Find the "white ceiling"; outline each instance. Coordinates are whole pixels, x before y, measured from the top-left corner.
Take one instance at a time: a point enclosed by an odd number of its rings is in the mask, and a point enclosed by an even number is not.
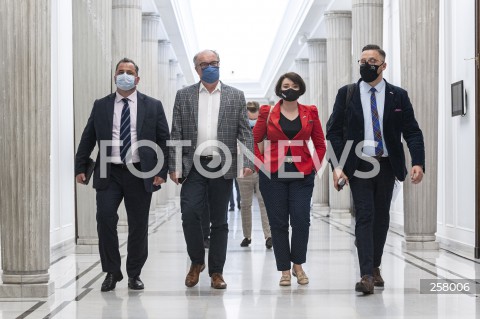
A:
[[[162,20],[161,37],[166,38],[172,43],[173,51],[188,84],[192,84],[199,80],[192,63],[193,55],[202,49],[215,49],[221,56],[221,78],[223,82],[230,84],[244,91],[247,99],[270,99],[273,91],[273,86],[280,74],[293,70],[294,60],[298,58],[307,57],[306,39],[325,37],[323,21],[323,13],[327,10],[351,8],[351,0],[144,0],[144,11],[154,3]]]

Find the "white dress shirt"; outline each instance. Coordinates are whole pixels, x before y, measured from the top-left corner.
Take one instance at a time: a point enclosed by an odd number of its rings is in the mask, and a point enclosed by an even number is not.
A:
[[[372,114],[371,109],[371,101],[370,103],[371,94],[370,90],[372,87],[368,83],[361,81],[359,85],[362,106],[364,118],[364,144],[362,154],[365,156],[375,156],[375,142],[373,130]],[[385,98],[385,89],[386,85],[384,79],[375,86],[376,92],[375,91],[376,103],[379,117],[380,129],[382,133],[383,151],[383,157],[389,156],[385,142],[383,131],[383,121]]]
[[[211,146],[204,148],[199,155],[214,155],[218,153],[217,148],[213,145],[217,145],[217,135],[221,90],[221,83],[219,82],[211,94],[200,81],[199,93],[198,112],[198,126],[197,147],[203,143],[208,141]]]
[[[115,145],[116,142],[118,146],[112,146],[112,163],[122,164],[120,153],[120,148],[119,144],[121,120],[121,116],[124,103],[122,100],[124,98],[117,92],[116,94],[114,106],[113,124],[112,131],[112,140]],[[129,105],[130,111],[130,122],[131,136],[132,154],[132,158],[129,162],[135,163],[140,162],[140,160],[137,148],[132,146],[137,142],[137,133],[136,129],[137,121],[137,91],[134,91],[131,95],[127,97]]]

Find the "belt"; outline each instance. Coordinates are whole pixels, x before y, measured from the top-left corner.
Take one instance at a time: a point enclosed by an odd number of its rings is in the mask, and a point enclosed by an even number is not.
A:
[[[116,163],[111,163],[112,167],[122,168],[121,169],[127,170],[129,169],[127,165],[123,163],[120,164]],[[138,170],[140,169],[140,162],[135,162],[137,163],[132,163],[134,167]]]
[[[210,161],[212,160],[214,156],[212,155],[203,155],[198,157],[200,157],[200,160],[205,160]]]

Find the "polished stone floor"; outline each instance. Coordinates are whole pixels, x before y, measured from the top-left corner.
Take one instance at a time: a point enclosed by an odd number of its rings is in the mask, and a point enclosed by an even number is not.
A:
[[[419,318],[480,318],[480,292],[445,294],[424,294],[420,287],[420,279],[467,279],[467,283],[474,285],[475,278],[480,279],[480,261],[472,261],[443,250],[436,252],[402,252],[402,236],[390,231],[381,270],[386,283],[384,289],[377,289],[373,295],[363,296],[353,290],[359,275],[353,235],[353,224],[350,218],[312,218],[308,256],[304,268],[310,279],[310,285],[300,286],[293,281],[291,287],[279,287],[280,273],[276,271],[273,251],[265,249],[258,208],[254,207],[254,231],[252,245],[246,249],[239,246],[242,239],[240,211],[229,212],[230,229],[228,250],[224,276],[229,288],[225,290],[215,290],[210,287],[207,272],[202,272],[199,284],[193,288],[185,288],[184,278],[190,264],[186,251],[179,211],[172,210],[161,216],[157,214],[151,221],[149,243],[149,257],[141,277],[145,284],[145,291],[129,291],[125,278],[113,292],[101,293],[100,286],[103,279],[98,255],[72,254],[52,261],[50,273],[55,285],[55,294],[47,299],[0,299],[0,319],[21,318],[130,318],[209,318],[276,318]],[[121,237],[123,263],[126,253],[124,233]]]

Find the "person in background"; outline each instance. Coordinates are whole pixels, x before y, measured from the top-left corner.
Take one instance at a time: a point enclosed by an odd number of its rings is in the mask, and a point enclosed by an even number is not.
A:
[[[236,192],[236,196],[237,206],[240,211],[241,208],[241,195],[239,191],[239,187],[238,184],[237,179],[234,179],[235,188]],[[229,212],[230,211],[235,211],[235,204],[234,191],[232,188],[232,193],[231,193],[229,202],[230,206]]]
[[[359,62],[361,78],[353,87],[354,91],[348,105],[346,105],[348,85],[339,89],[332,112],[327,124],[327,139],[331,144],[337,160],[341,158],[347,140],[353,141],[344,166],[331,163],[334,172],[333,177],[334,187],[340,191],[339,182],[340,178],[350,186],[355,207],[355,233],[361,280],[356,283],[355,290],[367,294],[374,294],[374,287],[384,287],[384,281],[380,273],[380,267],[390,221],[389,213],[395,180],[404,181],[407,173],[402,137],[407,143],[412,159],[412,168],[410,173],[411,183],[419,184],[423,178],[425,163],[425,151],[423,135],[415,118],[413,108],[406,91],[399,87],[392,85],[382,78],[387,65],[385,61],[386,53],[377,45],[367,45],[362,50]],[[361,154],[354,154],[358,143],[364,143]],[[355,171],[372,173],[364,177],[353,175]],[[375,165],[379,169],[377,173],[373,173]]]
[[[316,172],[320,169],[321,163],[326,151],[325,139],[319,118],[316,106],[302,105],[296,100],[307,91],[304,81],[297,73],[291,72],[281,75],[276,84],[274,93],[282,99],[272,108],[268,105],[261,106],[258,120],[253,130],[254,136],[255,155],[259,160],[259,178],[260,188],[266,207],[272,235],[272,239],[277,268],[282,274],[279,285],[284,286],[291,286],[291,274],[297,277],[297,283],[302,285],[308,284],[309,280],[302,267],[306,260],[310,221],[310,206]],[[270,143],[265,143],[263,155],[257,143],[263,143],[265,136]],[[311,139],[314,146],[313,155],[310,151],[307,143]],[[291,243],[289,236],[289,220],[292,228]]]
[[[272,241],[269,222],[263,198],[259,189],[259,180],[258,173],[254,172],[252,175],[241,178],[237,178],[240,194],[242,201],[241,209],[242,223],[242,227],[244,238],[239,246],[243,247],[247,247],[251,244],[252,236],[252,202],[254,193],[256,194],[258,201],[265,243],[266,248],[271,249],[272,247]],[[257,120],[259,112],[259,103],[255,101],[247,102],[247,111],[250,127],[253,129]]]

